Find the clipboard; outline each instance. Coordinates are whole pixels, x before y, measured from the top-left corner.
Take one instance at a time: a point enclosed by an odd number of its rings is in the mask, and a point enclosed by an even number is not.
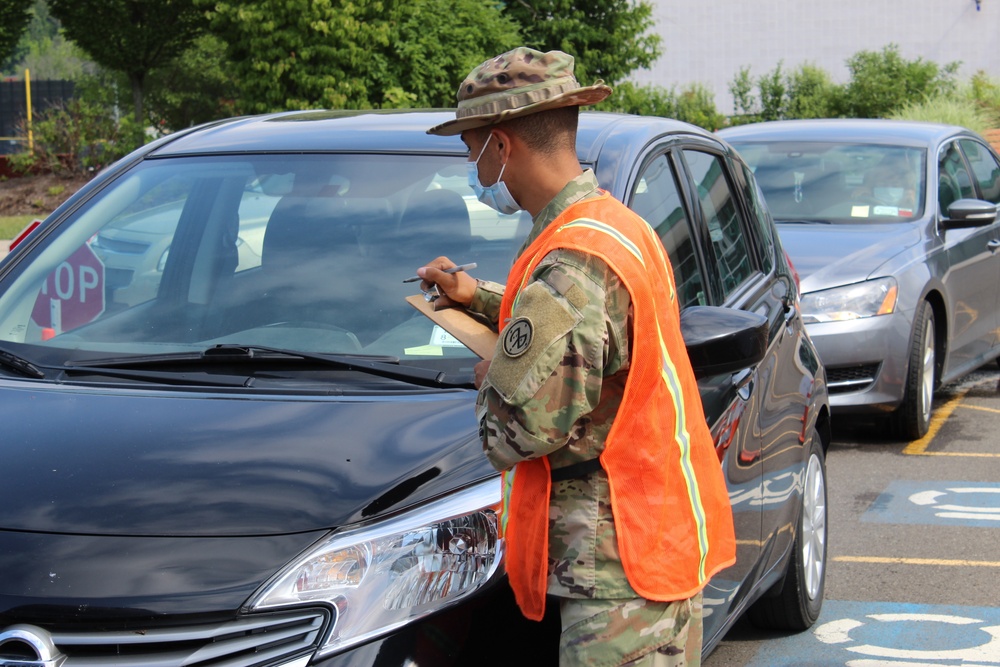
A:
[[[433,303],[425,301],[422,295],[413,295],[405,298],[406,302],[445,330],[483,359],[492,359],[495,350],[498,334],[463,308],[457,307],[434,310]]]

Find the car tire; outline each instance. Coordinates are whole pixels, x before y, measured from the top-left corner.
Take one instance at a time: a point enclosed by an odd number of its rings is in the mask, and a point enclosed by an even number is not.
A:
[[[825,458],[818,433],[814,430],[811,438],[801,498],[801,507],[795,538],[784,576],[749,608],[748,615],[752,623],[758,627],[775,630],[802,631],[812,626],[818,618],[823,604],[827,558],[827,500]]]
[[[905,440],[916,440],[926,435],[929,429],[936,378],[936,336],[934,314],[930,303],[923,301],[917,311],[910,343],[910,351],[903,402],[890,417],[893,434]]]

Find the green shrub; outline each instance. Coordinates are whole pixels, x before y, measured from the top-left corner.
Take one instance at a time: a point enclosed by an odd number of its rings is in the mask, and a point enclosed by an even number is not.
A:
[[[812,63],[805,63],[787,75],[786,82],[787,95],[786,118],[810,119],[836,117],[836,108],[840,105],[841,87],[833,83],[828,73]]]
[[[977,102],[970,90],[947,94],[940,94],[931,98],[910,103],[892,113],[889,117],[895,119],[923,121],[950,124],[964,127],[981,134],[987,130],[996,127],[998,123],[997,110],[988,108]]]
[[[823,118],[833,116],[838,105],[839,87],[833,83],[826,72],[810,63],[806,63],[789,72],[783,72],[783,63],[779,62],[773,70],[755,79],[751,75],[749,67],[742,67],[728,86],[734,100],[734,116],[729,119],[730,126],[756,122],[801,118]]]
[[[669,89],[654,85],[640,86],[631,82],[624,82],[615,86],[614,94],[595,107],[600,110],[672,118],[699,126],[710,131],[718,130],[723,124],[726,118],[715,107],[714,96],[705,86],[695,83],[687,85],[678,92],[676,88]]]
[[[37,115],[32,124],[33,150],[13,155],[11,161],[13,168],[21,172],[38,171],[57,173],[87,173],[96,171],[124,156],[144,143],[145,135],[141,127],[129,115],[116,120],[110,109],[76,98],[61,106],[54,106]],[[26,122],[21,120],[20,136],[29,136]]]
[[[852,79],[844,86],[839,111],[841,116],[863,118],[878,118],[887,117],[897,110],[913,103],[955,91],[955,74],[960,63],[954,62],[941,67],[935,63],[918,58],[914,60],[907,60],[900,56],[897,44],[890,44],[879,51],[860,51],[846,60]]]

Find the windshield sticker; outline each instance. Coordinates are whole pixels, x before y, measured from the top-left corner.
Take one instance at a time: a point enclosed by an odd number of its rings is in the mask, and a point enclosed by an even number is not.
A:
[[[872,214],[878,216],[899,216],[901,213],[899,208],[894,206],[877,206],[873,208]]]
[[[424,345],[415,347],[405,348],[403,353],[409,356],[443,356],[443,347],[432,345]]]
[[[866,218],[869,217],[869,213],[870,207],[867,205],[856,205],[852,206],[851,213],[851,217],[862,217]]]
[[[464,344],[441,327],[438,325],[434,325],[431,336],[430,345],[444,347],[464,347]]]

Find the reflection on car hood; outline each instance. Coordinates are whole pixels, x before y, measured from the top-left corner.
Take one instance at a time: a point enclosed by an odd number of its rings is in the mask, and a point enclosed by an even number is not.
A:
[[[920,243],[921,237],[919,223],[867,224],[806,224],[782,223],[777,226],[781,242],[792,261],[802,281],[803,293],[860,281],[873,277],[879,267],[906,249]]]
[[[472,391],[381,398],[305,397],[271,397],[164,392],[67,391],[47,386],[44,401],[25,383],[7,381],[0,384],[0,400],[5,408],[3,465],[0,469],[0,529],[98,535],[263,536],[325,529],[399,509],[492,474],[476,438]]]

